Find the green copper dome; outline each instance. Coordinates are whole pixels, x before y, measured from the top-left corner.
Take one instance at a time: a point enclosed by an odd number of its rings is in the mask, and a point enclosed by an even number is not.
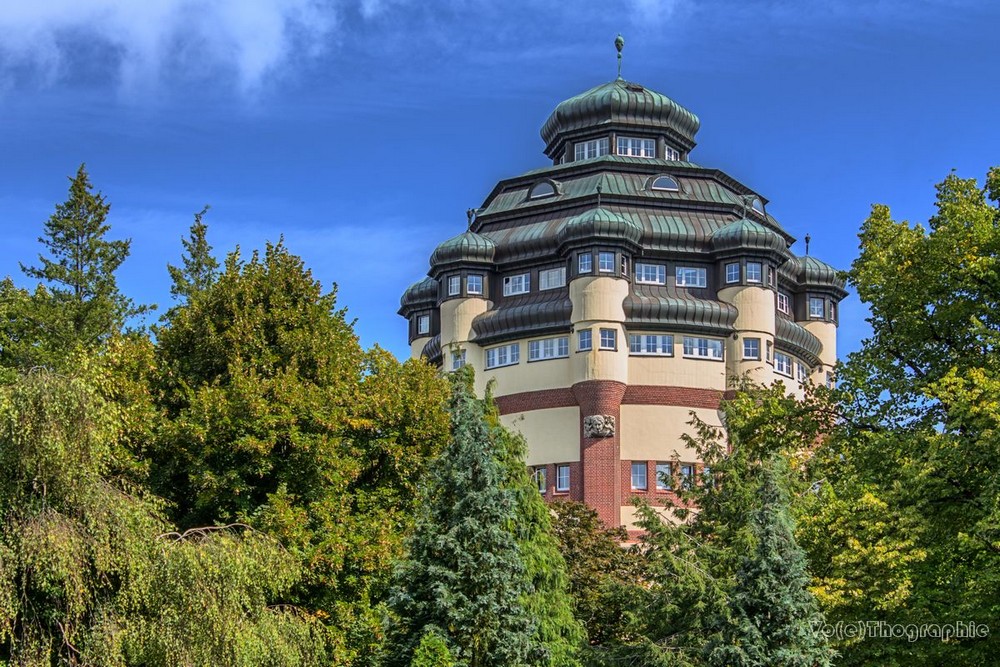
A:
[[[793,259],[791,269],[800,283],[806,286],[823,286],[832,287],[847,294],[844,290],[845,282],[838,270],[826,263],[811,256],[804,256]]]
[[[635,245],[639,244],[643,234],[643,228],[637,223],[616,214],[604,208],[594,208],[570,219],[559,231],[557,240],[560,247],[573,241],[627,242]]]
[[[438,281],[430,277],[427,277],[415,283],[406,289],[400,300],[400,305],[399,314],[406,316],[412,311],[424,307],[432,307],[436,304],[439,290]]]
[[[447,264],[464,262],[483,263],[492,263],[496,248],[494,242],[486,237],[471,231],[468,231],[439,244],[432,254],[430,261],[432,267],[442,266]]]
[[[688,150],[695,146],[694,136],[701,125],[697,116],[668,97],[635,83],[618,79],[598,86],[560,103],[545,122],[541,130],[541,135],[547,146],[552,146],[560,135],[608,125],[615,125],[644,130],[665,130]]]
[[[711,243],[713,250],[719,251],[736,250],[754,250],[774,252],[787,257],[789,255],[784,238],[776,232],[755,221],[743,218],[718,229],[711,235]]]

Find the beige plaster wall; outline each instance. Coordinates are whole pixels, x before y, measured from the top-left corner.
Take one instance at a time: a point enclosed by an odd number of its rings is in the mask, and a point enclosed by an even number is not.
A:
[[[551,463],[575,462],[580,460],[580,413],[578,407],[555,408],[505,415],[501,417],[502,423],[513,431],[521,433],[525,438],[528,444],[527,464],[530,466]]]
[[[718,410],[677,406],[641,405],[626,404],[621,406],[621,422],[619,431],[621,460],[651,460],[670,461],[676,452],[682,462],[694,462],[698,460],[696,452],[686,446],[682,438],[682,434],[693,432],[690,424],[692,411],[705,422],[714,425],[721,425]]]
[[[704,388],[723,391],[726,387],[727,364],[723,361],[687,358],[683,357],[682,334],[675,334],[674,357],[647,356],[641,355],[627,356],[628,372],[628,384],[637,385],[655,385]]]
[[[472,322],[475,317],[487,311],[493,305],[488,300],[476,298],[465,298],[461,299],[453,299],[443,302],[440,307],[441,333],[442,350],[446,348],[452,343],[458,343],[473,340],[475,334],[472,327]]]
[[[524,392],[568,387],[572,385],[571,363],[573,359],[573,340],[571,336],[570,341],[570,357],[528,362],[528,339],[519,340],[520,350],[520,362],[515,365],[485,370],[485,350],[479,353],[481,358],[476,366],[477,372],[476,389],[481,392],[489,380],[495,379],[494,394],[500,396]]]
[[[628,294],[629,284],[626,280],[604,276],[592,276],[573,279],[570,283],[569,294],[573,307],[571,318],[572,323],[590,321],[623,322],[625,318],[623,303]]]
[[[821,343],[823,348],[819,356],[823,364],[828,367],[834,366],[837,360],[836,349],[836,344],[837,328],[835,324],[818,320],[798,321],[801,326],[818,338]]]
[[[410,345],[411,353],[411,358],[415,359],[419,359],[423,349],[431,337],[427,336],[423,336],[415,339]]]

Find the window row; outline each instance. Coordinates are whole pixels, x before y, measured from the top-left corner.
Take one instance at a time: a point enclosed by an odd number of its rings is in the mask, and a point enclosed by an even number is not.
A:
[[[555,481],[554,490],[558,493],[564,493],[569,492],[571,483],[570,464],[557,464],[555,467]],[[547,466],[537,466],[531,469],[531,474],[539,493],[544,495],[548,492]]]
[[[707,269],[703,267],[694,267],[676,266],[675,271],[675,282],[677,286],[702,288],[707,287]],[[657,264],[638,262],[635,265],[635,279],[637,283],[666,285],[666,266],[662,264]]]
[[[636,137],[618,136],[616,143],[616,155],[650,158],[656,158],[656,139]],[[574,160],[591,159],[609,154],[609,141],[608,137],[604,137],[574,143]],[[670,146],[665,146],[664,160],[678,161],[682,158],[680,151]]]
[[[655,466],[655,490],[660,491],[669,491],[674,488],[675,478],[674,464],[669,462],[657,462]],[[648,467],[646,461],[632,461],[631,466],[631,490],[636,491],[646,491],[649,487],[647,476]],[[692,464],[680,464],[678,474],[681,488],[689,490],[695,482],[696,465]],[[702,474],[708,473],[707,467]]]
[[[792,356],[783,352],[774,350],[772,341],[766,341],[766,361],[774,364],[775,372],[792,378],[794,370],[797,381],[803,381],[807,380],[811,370],[807,365],[793,360]],[[761,338],[745,337],[743,341],[743,360],[761,360]]]
[[[473,295],[482,295],[484,287],[484,279],[483,275],[477,274],[471,274],[466,276],[466,294]],[[448,277],[447,284],[447,292],[448,296],[460,296],[462,293],[462,277],[459,275],[453,275]]]
[[[630,334],[628,338],[630,355],[674,356],[674,336],[670,334]],[[723,340],[685,335],[682,339],[683,357],[721,360],[725,357]],[[569,357],[568,337],[561,336],[528,341],[528,362]],[[486,349],[486,369],[518,364],[520,360],[520,343],[512,343]],[[617,330],[610,328],[597,328],[597,340],[598,350],[614,351],[618,349]],[[577,331],[577,352],[594,350],[594,331],[589,328]],[[759,347],[759,339],[745,339],[744,359],[758,357],[747,357],[748,341],[755,341]]]

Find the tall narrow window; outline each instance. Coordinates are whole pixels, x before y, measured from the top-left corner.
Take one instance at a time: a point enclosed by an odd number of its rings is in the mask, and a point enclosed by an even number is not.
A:
[[[760,360],[760,338],[743,338],[743,360]]]
[[[448,295],[450,296],[461,295],[461,277],[456,275],[448,277]]]
[[[762,265],[758,262],[747,262],[746,267],[746,279],[748,283],[760,283],[762,280]]]
[[[483,292],[483,275],[472,274],[467,276],[467,293],[470,294],[481,295]]]
[[[689,489],[693,488],[694,481],[694,472],[695,468],[694,465],[689,464],[681,465],[681,478],[682,488]]]
[[[588,252],[589,253],[582,253],[578,255],[578,273],[582,274],[591,273],[593,270],[593,258],[592,254]]]
[[[824,318],[824,299],[817,297],[809,297],[809,316],[812,318]]]
[[[667,462],[658,462],[656,465],[656,489],[662,491],[672,489],[672,464]]]
[[[788,295],[779,292],[777,295],[777,307],[778,311],[787,314],[790,312],[790,306],[789,299]]]
[[[419,315],[417,318],[417,334],[419,335],[428,334],[430,329],[430,316],[425,314],[426,315]]]
[[[730,263],[726,265],[726,280],[727,284],[739,283],[740,279],[740,263]]]
[[[587,351],[592,349],[592,331],[589,329],[578,330],[578,351]]]
[[[779,351],[775,353],[775,371],[780,374],[790,377],[792,376],[792,361],[790,356]]]
[[[546,466],[537,466],[532,469],[532,477],[540,494],[545,495],[547,492]]]
[[[458,370],[466,365],[466,350],[462,349],[464,350],[454,351],[451,353],[452,359],[452,370]]]
[[[556,492],[568,492],[570,489],[570,466],[566,464],[563,464],[556,466]]]
[[[646,462],[642,461],[643,462],[632,462],[631,467],[631,486],[632,490],[640,490],[645,491],[647,488],[647,477]]]

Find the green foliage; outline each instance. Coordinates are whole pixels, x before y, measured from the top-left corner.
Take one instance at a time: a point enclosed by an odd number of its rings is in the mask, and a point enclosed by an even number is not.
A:
[[[195,214],[188,239],[182,239],[182,244],[186,254],[182,255],[182,266],[178,267],[168,264],[168,271],[172,280],[171,293],[174,298],[186,301],[208,289],[215,280],[219,264],[211,253],[212,247],[207,241],[207,226],[202,219],[210,207],[206,205],[201,211]]]
[[[431,627],[427,629],[422,637],[410,663],[410,667],[452,667],[457,664],[444,638],[436,628]]]
[[[469,667],[534,664],[545,657],[542,646],[532,639],[536,628],[524,601],[530,592],[523,557],[512,528],[517,523],[517,489],[510,488],[507,468],[502,461],[503,446],[497,439],[500,431],[488,422],[483,402],[474,398],[464,373],[454,374],[450,404],[452,438],[443,452],[433,461],[421,485],[416,524],[407,544],[408,555],[397,564],[390,602],[395,615],[386,644],[386,665],[409,665],[428,628],[437,628],[447,641],[456,660]]]
[[[105,223],[110,206],[99,192],[94,192],[83,164],[71,182],[67,201],[59,205],[45,224],[43,236],[38,239],[46,247],[47,255],[39,255],[39,266],[20,266],[27,276],[43,282],[29,298],[7,302],[20,306],[15,313],[21,321],[17,335],[4,343],[15,343],[4,355],[22,369],[37,366],[58,367],[76,347],[92,350],[121,330],[128,318],[146,311],[135,306],[119,292],[114,273],[129,255],[130,241],[105,239],[110,227]]]

